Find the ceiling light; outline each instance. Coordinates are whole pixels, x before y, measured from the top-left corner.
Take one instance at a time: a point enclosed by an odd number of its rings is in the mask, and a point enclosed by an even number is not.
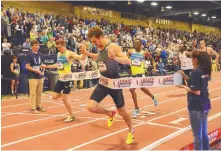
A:
[[[157,6],[159,4],[156,2],[152,2],[151,5],[153,6]]]
[[[167,9],[172,9],[172,6],[166,6]]]
[[[215,16],[210,17],[214,19],[217,17]]]
[[[195,12],[192,14],[197,15],[199,14],[199,12]]]
[[[165,11],[164,7],[162,7],[161,10],[162,12]]]
[[[200,15],[204,17],[208,15],[205,14]]]
[[[144,2],[146,0],[136,0],[139,2]]]
[[[127,5],[128,3],[128,5],[132,5],[131,1],[129,0],[128,1]]]

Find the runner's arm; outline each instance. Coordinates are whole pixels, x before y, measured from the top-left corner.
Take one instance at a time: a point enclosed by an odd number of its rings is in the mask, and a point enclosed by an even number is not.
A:
[[[208,48],[211,52],[211,54],[216,56],[216,64],[219,64],[219,59],[220,55],[215,51],[211,48],[209,46]]]
[[[86,52],[86,55],[90,57],[95,61],[97,60],[98,56],[98,54]]]
[[[108,52],[110,56],[112,52],[114,56],[114,57],[113,59],[119,63],[122,64],[130,65],[131,64],[131,60],[123,53],[120,47],[116,44],[112,44],[109,49]]]
[[[72,58],[76,60],[85,60],[86,59],[86,55],[84,54],[79,55],[74,52],[70,52],[70,58],[68,59]]]
[[[129,48],[126,55],[129,59],[130,58],[132,50],[130,49]]]
[[[147,52],[145,52],[145,57],[148,58],[149,58],[149,59],[152,63],[154,69],[156,72],[156,63],[153,57]]]
[[[183,88],[187,90],[187,91],[192,93],[196,95],[200,95],[201,91],[199,90],[192,90],[187,86],[183,86]]]
[[[189,58],[193,57],[192,56],[192,52],[185,52],[185,55]]]

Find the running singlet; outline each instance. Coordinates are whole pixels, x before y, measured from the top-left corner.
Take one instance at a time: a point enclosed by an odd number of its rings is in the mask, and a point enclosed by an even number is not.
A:
[[[144,52],[142,49],[140,52],[136,52],[135,49],[134,49],[131,54],[130,59],[131,57],[131,69],[132,75],[143,74],[145,74],[144,65],[145,58],[144,56]]]
[[[59,77],[61,75],[71,74],[71,64],[72,63],[68,62],[67,57],[68,51],[66,51],[66,52],[62,54],[63,53],[58,52],[57,59],[57,67]],[[58,79],[61,81],[69,81],[71,80]]]
[[[184,70],[193,69],[192,59],[187,57],[185,54],[187,52],[185,51],[181,54],[180,52],[179,57],[181,64],[181,69]]]
[[[110,59],[108,56],[108,49],[111,43],[109,42],[102,51],[97,51],[99,52],[98,55],[97,64],[98,62],[98,68],[100,72],[101,75],[108,78],[115,79],[121,77],[119,76],[118,65],[119,63],[114,60]]]

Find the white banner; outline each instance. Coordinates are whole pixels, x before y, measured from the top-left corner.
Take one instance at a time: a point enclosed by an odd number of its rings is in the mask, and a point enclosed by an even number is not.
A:
[[[175,75],[165,76],[145,77],[128,78],[112,79],[111,79],[101,76],[99,79],[99,84],[104,85],[102,86],[108,87],[112,89],[122,89],[135,88],[152,87],[162,86],[175,85],[182,85],[182,75],[178,73],[173,74]]]
[[[173,74],[175,75],[163,76],[143,77],[134,77],[136,78],[129,77],[116,79],[112,79],[101,76],[99,70],[96,70],[94,71],[80,72],[67,74],[59,76],[59,80],[64,81],[78,80],[93,79],[99,78],[99,83],[104,86],[113,89],[124,89],[133,88],[152,87],[162,86],[175,85],[181,85],[183,84],[182,79],[182,75],[178,73]]]
[[[59,75],[59,80],[65,81],[78,80],[94,79],[95,79],[100,77],[100,73],[99,70],[95,70],[95,71],[79,72],[67,74],[61,75]]]

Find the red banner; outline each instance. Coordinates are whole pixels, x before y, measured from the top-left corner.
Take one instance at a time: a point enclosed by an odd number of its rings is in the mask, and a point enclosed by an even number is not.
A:
[[[221,139],[221,127],[209,133],[208,137],[209,137],[210,146],[212,146],[217,140]],[[192,143],[180,149],[181,150],[194,150],[194,144]]]

